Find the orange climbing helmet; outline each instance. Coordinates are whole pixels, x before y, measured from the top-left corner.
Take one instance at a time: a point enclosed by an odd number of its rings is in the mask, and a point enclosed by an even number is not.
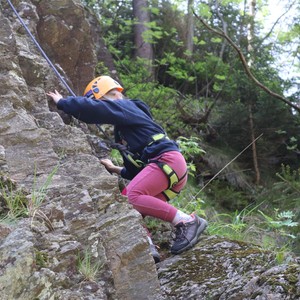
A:
[[[123,87],[116,81],[109,76],[100,76],[96,78],[95,78],[89,83],[85,89],[84,94],[85,97],[92,97],[92,95],[95,99],[99,99],[102,97],[112,89],[116,89],[120,92],[121,92],[123,91]]]

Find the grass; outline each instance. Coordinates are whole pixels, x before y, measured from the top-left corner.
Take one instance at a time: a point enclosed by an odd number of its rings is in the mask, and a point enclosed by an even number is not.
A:
[[[101,268],[103,264],[100,264],[100,262],[96,263],[93,262],[92,255],[91,251],[87,250],[85,250],[84,253],[78,256],[77,265],[79,273],[83,275],[85,281],[95,281],[98,273]]]
[[[249,205],[242,209],[232,212],[220,213],[200,197],[196,198],[193,196],[194,192],[192,188],[182,190],[181,195],[170,202],[177,208],[187,213],[195,212],[207,219],[209,224],[206,232],[210,235],[215,235],[224,237],[233,240],[241,241],[254,244],[265,250],[273,252],[277,263],[280,264],[288,261],[293,255],[293,243],[296,237],[293,233],[299,224],[293,220],[297,217],[292,211],[275,209],[270,208],[263,202],[256,204]],[[161,223],[151,219],[147,223],[147,227],[152,231],[158,232],[164,230]]]
[[[205,200],[199,196],[197,197],[194,196],[196,192],[196,190],[193,186],[189,185],[188,184],[188,188],[183,189],[179,195],[175,198],[170,201],[170,204],[174,206],[184,212],[188,214],[195,212],[199,215],[206,216],[205,210],[204,208],[205,204]]]
[[[26,217],[27,215],[26,200],[27,202],[26,196],[24,192],[20,190],[16,190],[16,188],[14,184],[9,180],[5,180],[7,181],[1,181],[0,186],[0,195],[3,200],[5,205],[4,214],[5,215],[2,215],[0,219],[2,223],[13,223],[18,219],[22,217]]]
[[[37,189],[36,170],[35,168],[34,174],[34,178],[33,189],[31,195],[26,195],[26,193],[19,189],[13,184],[11,180],[1,180],[0,185],[0,196],[4,201],[5,207],[4,214],[0,218],[0,222],[5,223],[9,223],[14,222],[23,217],[29,217],[31,220],[31,226],[33,226],[33,222],[35,219],[39,219],[45,222],[46,226],[51,230],[53,230],[53,227],[49,219],[41,209],[42,204],[43,204],[46,197],[49,186],[51,183],[56,172],[57,172],[59,165],[54,167],[54,168],[48,176],[45,182]]]
[[[296,237],[291,233],[291,228],[298,226],[298,223],[293,221],[294,214],[289,211],[280,212],[277,210],[271,214],[264,213],[258,209],[259,205],[252,207],[248,207],[239,212],[224,214],[215,214],[209,221],[209,225],[207,230],[210,235],[217,235],[244,242],[254,243],[265,250],[273,252],[277,263],[280,264],[284,263],[291,259],[293,251],[292,246]]]
[[[39,188],[35,187],[37,186],[36,178],[37,178],[36,174],[36,170],[35,168],[34,177],[33,190],[30,198],[27,205],[28,216],[31,218],[31,227],[33,224],[33,222],[35,218],[40,219],[45,222],[46,226],[51,230],[54,230],[50,220],[49,219],[41,209],[42,204],[43,204],[46,197],[49,186],[51,183],[53,179],[53,177],[56,173],[60,165],[56,165],[48,176],[45,182]]]

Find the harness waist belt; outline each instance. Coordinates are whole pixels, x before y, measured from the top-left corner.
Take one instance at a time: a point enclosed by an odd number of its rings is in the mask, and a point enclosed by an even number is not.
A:
[[[121,149],[121,147],[114,147],[116,148],[123,153],[124,156],[137,168],[141,168],[145,166],[145,164],[142,160],[134,158],[137,156],[129,151]],[[150,141],[145,147],[149,146],[158,141],[164,139],[169,139],[166,134],[162,133],[161,133],[151,136]],[[170,170],[167,170],[167,172],[170,172]]]
[[[150,142],[145,146],[149,146],[155,142],[156,142],[163,139],[169,139],[166,134],[162,133],[158,133],[160,134],[156,134],[152,136],[151,135]]]

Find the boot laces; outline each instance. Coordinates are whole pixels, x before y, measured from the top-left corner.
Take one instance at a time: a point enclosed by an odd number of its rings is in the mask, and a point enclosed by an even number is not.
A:
[[[180,241],[184,239],[185,239],[186,231],[187,227],[186,229],[186,224],[182,222],[176,225],[175,235],[173,239],[175,241]]]

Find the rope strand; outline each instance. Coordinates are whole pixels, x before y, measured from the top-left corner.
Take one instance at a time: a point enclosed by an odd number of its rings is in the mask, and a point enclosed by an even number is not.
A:
[[[28,34],[39,50],[50,66],[61,81],[65,86],[72,96],[76,97],[76,95],[61,75],[57,70],[57,69],[51,61],[40,45],[32,34],[27,26],[22,19],[12,3],[11,2],[10,0],[7,0],[10,6],[25,29]],[[104,131],[99,124],[96,124],[97,127],[108,140],[109,143],[112,143],[112,141]]]
[[[58,71],[57,70],[56,68],[48,57],[47,55],[39,44],[27,26],[22,19],[12,3],[11,2],[10,0],[7,0],[12,9],[23,26],[32,40],[40,51],[45,59],[65,86],[71,94],[72,95],[75,97],[76,96],[75,94]]]

